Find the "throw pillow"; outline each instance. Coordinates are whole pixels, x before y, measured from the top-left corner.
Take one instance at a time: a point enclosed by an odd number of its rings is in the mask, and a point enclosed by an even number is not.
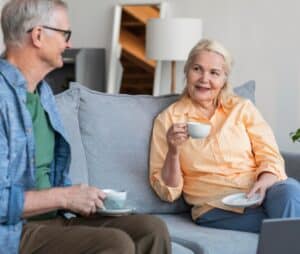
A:
[[[233,91],[238,95],[242,97],[246,98],[250,100],[255,104],[255,82],[254,80],[250,80],[243,84],[234,88]]]

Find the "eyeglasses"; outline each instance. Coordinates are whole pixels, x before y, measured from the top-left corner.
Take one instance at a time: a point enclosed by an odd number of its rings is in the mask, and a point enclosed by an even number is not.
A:
[[[52,27],[43,25],[42,27],[45,29],[56,31],[62,33],[64,37],[66,43],[70,40],[72,32],[71,30],[65,30]],[[28,30],[27,33],[28,33],[32,32],[34,28],[32,28]]]

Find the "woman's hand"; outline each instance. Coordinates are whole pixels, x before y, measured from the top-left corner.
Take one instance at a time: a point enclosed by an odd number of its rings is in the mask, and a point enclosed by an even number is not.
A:
[[[168,131],[166,135],[168,146],[168,150],[163,167],[162,172],[162,178],[165,184],[169,186],[174,187],[178,186],[182,177],[181,174],[181,170],[179,158],[179,151],[178,147],[185,142],[188,138],[187,128],[187,124],[185,123],[176,123],[171,126]]]
[[[178,152],[178,147],[182,144],[187,140],[189,136],[187,130],[187,124],[185,123],[174,123],[169,129],[167,133],[167,140],[169,148],[169,151],[173,154],[177,154]]]
[[[278,177],[277,176],[273,174],[268,172],[265,172],[261,174],[258,179],[254,184],[252,188],[247,195],[248,198],[250,198],[256,193],[260,194],[261,200],[259,204],[260,206],[263,201],[264,200],[267,189],[272,186],[272,185],[278,181]]]

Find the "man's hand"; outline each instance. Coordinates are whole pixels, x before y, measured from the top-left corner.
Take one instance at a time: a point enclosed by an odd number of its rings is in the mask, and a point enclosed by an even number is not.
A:
[[[79,184],[81,185],[76,185],[69,187],[64,188],[64,193],[63,197],[64,201],[64,209],[72,211],[76,213],[78,213],[84,216],[88,216],[92,214],[96,213],[97,209],[103,207],[103,201],[106,197],[104,193],[99,189],[98,188],[89,186],[85,184]]]

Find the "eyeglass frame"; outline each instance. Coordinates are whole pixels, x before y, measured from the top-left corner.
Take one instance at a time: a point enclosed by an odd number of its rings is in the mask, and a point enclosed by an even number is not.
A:
[[[64,38],[66,43],[68,43],[71,37],[72,33],[72,31],[71,30],[67,30],[61,29],[56,28],[44,25],[40,26],[45,29],[46,29],[59,32],[63,33]],[[28,33],[32,32],[34,28],[30,28],[32,29],[27,30],[27,34]]]

